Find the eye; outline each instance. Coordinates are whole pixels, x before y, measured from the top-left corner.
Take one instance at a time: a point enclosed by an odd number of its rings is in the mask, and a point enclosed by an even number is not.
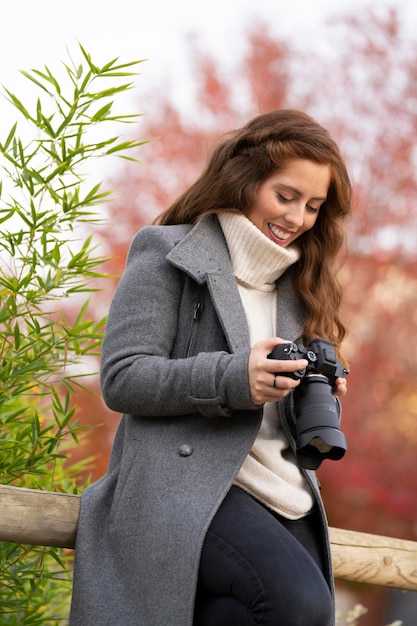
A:
[[[309,212],[314,213],[318,213],[320,208],[321,207],[314,207],[310,205],[306,205],[306,208]]]
[[[284,204],[288,204],[292,202],[292,198],[288,198],[280,193],[278,193],[277,196],[279,201]]]

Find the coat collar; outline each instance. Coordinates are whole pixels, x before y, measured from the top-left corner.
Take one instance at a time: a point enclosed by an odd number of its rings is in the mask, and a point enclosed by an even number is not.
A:
[[[167,256],[168,261],[191,276],[200,285],[207,284],[214,306],[229,345],[233,353],[250,346],[248,327],[245,314],[233,273],[227,245],[222,230],[215,215],[202,218],[171,251]]]
[[[167,256],[167,260],[184,271],[200,284],[206,283],[206,275],[213,273],[223,273],[230,274],[232,270],[228,251],[225,239],[219,223],[215,214],[201,218],[171,251]]]
[[[201,219],[170,252],[167,256],[168,261],[188,274],[200,285],[207,284],[215,308],[221,323],[230,347],[234,352],[246,348],[250,345],[249,334],[245,313],[233,273],[227,245],[221,228],[216,216],[212,215]],[[277,335],[292,341],[297,339],[302,335],[303,317],[303,310],[292,286],[292,273],[290,268],[281,278],[278,282]]]

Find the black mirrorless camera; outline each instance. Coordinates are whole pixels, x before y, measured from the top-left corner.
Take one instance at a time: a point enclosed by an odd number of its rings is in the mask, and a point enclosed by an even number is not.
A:
[[[297,459],[302,466],[308,469],[317,469],[324,459],[338,460],[343,457],[347,448],[346,438],[339,428],[339,416],[337,408],[337,402],[332,392],[336,379],[347,375],[348,371],[336,357],[333,343],[321,339],[313,339],[306,348],[302,344],[290,343],[278,344],[267,358],[282,360],[289,360],[306,359],[309,363],[305,369],[292,372],[280,372],[276,374],[289,377],[300,381],[300,385],[295,388],[293,394],[296,419],[295,423]]]

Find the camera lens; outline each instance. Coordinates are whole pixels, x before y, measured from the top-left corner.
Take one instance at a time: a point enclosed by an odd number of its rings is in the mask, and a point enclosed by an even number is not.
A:
[[[301,465],[308,469],[317,469],[324,459],[340,460],[344,455],[347,448],[345,436],[339,429],[339,419],[336,402],[327,378],[320,374],[310,374],[304,378],[294,392],[294,403],[296,418],[296,440],[297,456]]]

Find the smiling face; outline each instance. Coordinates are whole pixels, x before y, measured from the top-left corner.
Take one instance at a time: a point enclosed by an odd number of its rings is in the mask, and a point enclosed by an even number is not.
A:
[[[290,159],[284,167],[264,181],[260,186],[253,206],[245,212],[246,217],[271,240],[278,245],[286,247],[292,243],[305,232],[309,230],[314,226],[321,206],[326,199],[331,178],[330,166],[303,159]]]

